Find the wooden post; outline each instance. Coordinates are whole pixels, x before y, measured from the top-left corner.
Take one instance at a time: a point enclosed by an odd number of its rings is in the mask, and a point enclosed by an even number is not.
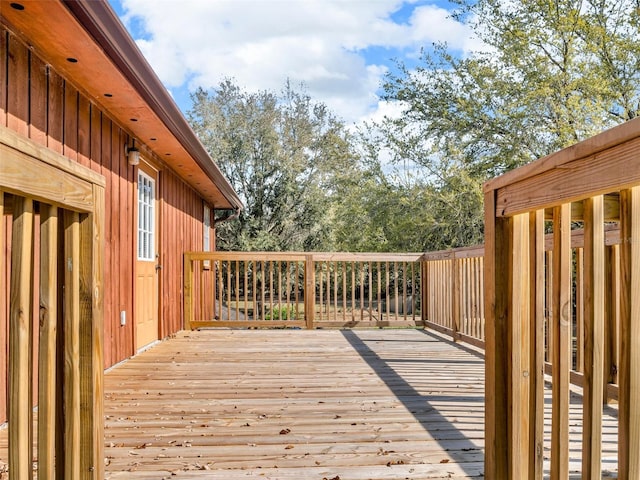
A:
[[[313,255],[306,255],[305,258],[305,311],[306,329],[313,329],[315,320],[315,297],[316,293],[315,288],[315,261]]]
[[[183,301],[184,305],[183,309],[184,323],[184,330],[192,330],[193,312],[193,297],[192,299],[193,291],[193,269],[192,260],[189,253],[184,253],[184,284]],[[219,310],[221,311],[222,306],[221,305],[222,297],[218,300],[220,301]],[[221,287],[219,291],[223,291]],[[221,265],[219,267],[221,270]]]
[[[91,351],[91,369],[92,377],[91,386],[92,390],[91,397],[92,404],[86,407],[92,416],[92,461],[89,472],[85,472],[85,477],[94,480],[102,480],[104,476],[104,403],[104,263],[105,235],[105,187],[94,185],[94,212],[89,216],[90,226],[92,273],[91,282],[92,286]]]
[[[504,416],[510,407],[507,384],[510,353],[507,349],[507,320],[509,308],[509,286],[507,278],[510,267],[511,222],[509,218],[496,217],[496,206],[495,191],[488,191],[485,195],[485,317],[486,325],[485,380],[485,477],[491,479],[509,479],[509,434]]]
[[[80,363],[80,264],[80,231],[79,214],[75,212],[64,211],[64,246],[65,272],[64,281],[65,289],[64,302],[65,306],[64,321],[64,388],[65,434],[65,480],[75,480],[80,478],[81,438]]]
[[[40,238],[40,306],[39,318],[40,322],[39,343],[38,408],[38,478],[42,480],[55,478],[56,437],[56,398],[57,356],[58,280],[57,272],[58,266],[58,208],[41,203],[40,210],[41,233]]]
[[[12,248],[12,259],[10,289],[9,346],[9,385],[8,406],[9,434],[9,463],[12,480],[30,480],[32,476],[32,369],[31,361],[32,337],[33,235],[33,201],[27,198],[15,196],[13,207]]]
[[[618,445],[619,479],[640,479],[640,407],[640,336],[640,298],[637,293],[640,288],[640,224],[638,220],[640,213],[640,186],[620,191],[621,243],[620,249],[622,278],[621,285],[621,317],[620,332],[621,344],[619,378],[619,422]]]
[[[604,337],[605,295],[604,201],[602,196],[598,196],[584,201],[585,238],[584,255],[584,326],[585,330],[584,345],[583,427],[582,478],[593,480],[602,479],[601,464],[602,418],[603,409],[602,402],[604,383]]]
[[[554,208],[553,287],[553,307],[552,328],[553,336],[552,375],[552,439],[551,462],[551,480],[567,479],[569,475],[569,391],[571,360],[571,320],[570,316],[571,306],[571,204],[565,204]]]
[[[507,320],[509,335],[507,350],[512,358],[507,367],[510,384],[507,388],[511,409],[506,410],[510,444],[509,455],[510,464],[509,479],[523,479],[529,477],[530,433],[531,422],[530,389],[532,373],[530,363],[531,350],[530,311],[530,268],[531,254],[529,244],[529,214],[520,214],[512,217],[511,242],[511,264],[507,271],[508,282],[510,310]]]
[[[455,252],[451,251],[452,257],[450,261],[451,284],[452,320],[452,337],[455,342],[459,341],[460,335],[460,324],[461,314],[460,307],[461,295],[460,286],[461,282],[460,262],[456,257]]]

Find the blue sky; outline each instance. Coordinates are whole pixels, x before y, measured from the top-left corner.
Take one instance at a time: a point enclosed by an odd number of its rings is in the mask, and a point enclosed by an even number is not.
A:
[[[450,17],[451,2],[446,0],[183,0],[110,0],[111,4],[160,78],[184,112],[192,106],[189,94],[198,87],[215,88],[224,78],[232,78],[240,86],[249,91],[265,90],[280,91],[288,78],[294,86],[302,84],[312,99],[323,102],[335,113],[349,124],[393,114],[399,109],[380,100],[380,85],[386,72],[394,69],[395,58],[413,66],[422,48],[429,48],[435,42],[446,42],[461,54],[477,47],[468,28]]]

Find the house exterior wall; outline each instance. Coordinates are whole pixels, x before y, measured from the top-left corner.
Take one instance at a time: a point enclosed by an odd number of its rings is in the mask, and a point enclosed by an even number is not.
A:
[[[134,355],[134,272],[136,257],[136,232],[134,222],[137,205],[137,167],[128,165],[124,146],[130,143],[129,135],[100,107],[38,57],[15,35],[0,24],[0,124],[103,175],[106,179],[105,272],[104,306],[105,334],[105,368]],[[200,250],[203,242],[203,199],[162,161],[147,153],[148,160],[159,170],[160,246],[160,339],[182,328],[182,253],[187,250]],[[6,281],[9,261],[4,261],[4,271],[0,273],[0,384],[6,382],[7,360],[7,328],[7,303]],[[0,386],[0,423],[6,418],[5,401],[6,384]],[[120,326],[120,313],[125,310],[130,321]]]

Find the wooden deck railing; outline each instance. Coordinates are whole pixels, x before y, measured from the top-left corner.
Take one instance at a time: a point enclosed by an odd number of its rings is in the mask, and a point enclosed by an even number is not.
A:
[[[4,330],[0,369],[8,378],[5,393],[7,410],[2,412],[8,420],[8,464],[9,478],[19,480],[36,478],[45,479],[104,479],[103,360],[103,276],[105,185],[103,177],[1,127],[0,132],[0,273],[0,322]]]
[[[188,328],[211,326],[275,327],[362,326],[393,326],[422,324],[422,287],[421,254],[347,254],[325,253],[285,253],[187,252],[185,256],[185,323]]]
[[[620,346],[616,361],[619,386],[618,479],[640,479],[640,297],[640,120],[635,120],[494,180],[485,185],[486,432],[486,477],[505,479],[543,479],[545,342],[549,347],[552,375],[550,479],[569,479],[569,420],[571,371],[574,365],[583,370],[582,479],[602,478],[602,422],[604,389],[612,370],[609,350]],[[621,242],[616,246],[607,240],[606,225],[619,225]],[[576,250],[572,248],[572,229],[577,226],[584,228],[584,244]],[[573,358],[572,339],[576,338],[582,343],[580,358]],[[545,234],[552,231],[552,253],[545,253]],[[574,335],[574,312],[578,312],[580,333]],[[574,292],[576,272],[583,280]],[[549,327],[545,336],[545,317]]]

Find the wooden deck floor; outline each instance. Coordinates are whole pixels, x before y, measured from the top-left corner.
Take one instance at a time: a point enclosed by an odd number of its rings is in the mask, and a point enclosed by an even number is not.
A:
[[[240,479],[327,480],[473,478],[483,477],[484,397],[484,359],[476,351],[450,342],[429,331],[407,330],[213,330],[181,333],[109,371],[105,377],[107,479]],[[603,478],[617,477],[617,410],[606,406],[603,445]],[[571,478],[580,478],[581,396],[573,393],[571,413]],[[6,430],[0,430],[0,480],[6,477],[7,439]],[[550,447],[550,398],[547,394],[546,444],[547,472]]]
[[[106,379],[106,435],[109,479],[205,478],[210,479],[262,478],[307,480],[466,478],[483,477],[483,358],[445,342],[430,333],[417,330],[367,330],[349,331],[327,330],[220,330],[182,333],[108,372]]]

